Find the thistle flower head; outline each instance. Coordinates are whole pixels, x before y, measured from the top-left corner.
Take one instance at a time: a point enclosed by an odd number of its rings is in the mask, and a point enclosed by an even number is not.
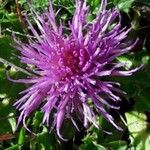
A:
[[[95,18],[93,21],[89,22],[87,18],[89,13],[89,8],[86,3],[86,1],[76,0],[76,8],[72,19],[66,27],[60,23],[56,23],[55,19],[56,15],[52,7],[51,1],[50,4],[49,9],[41,14],[38,14],[32,7],[33,18],[38,28],[38,32],[27,16],[26,18],[29,28],[29,29],[34,37],[28,37],[28,44],[15,39],[17,49],[21,52],[21,61],[24,63],[33,65],[33,71],[37,75],[28,77],[30,78],[17,80],[19,82],[31,84],[32,85],[21,93],[25,95],[15,103],[16,108],[21,112],[20,116],[18,120],[18,125],[22,121],[27,130],[29,130],[26,126],[25,120],[35,110],[40,107],[42,112],[44,113],[43,122],[49,126],[50,116],[53,116],[53,125],[56,129],[58,136],[61,138],[60,130],[64,119],[69,118],[78,130],[78,126],[75,120],[80,120],[86,128],[91,121],[97,128],[96,115],[99,113],[107,120],[118,129],[121,130],[119,126],[115,124],[113,117],[108,112],[109,108],[118,109],[118,107],[111,105],[120,100],[119,95],[123,93],[119,88],[119,84],[115,82],[103,80],[103,77],[108,76],[129,76],[138,69],[124,71],[123,68],[124,64],[116,61],[116,57],[126,53],[134,47],[135,43],[129,44],[126,40],[127,35],[130,30],[131,29],[121,28],[121,17],[117,9],[111,9],[107,10],[106,7],[107,1],[103,0]],[[88,102],[90,98],[94,107],[89,106]],[[68,31],[64,34],[64,29]]]

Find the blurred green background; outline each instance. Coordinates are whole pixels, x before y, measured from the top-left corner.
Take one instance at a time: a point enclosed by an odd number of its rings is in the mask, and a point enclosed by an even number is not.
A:
[[[25,71],[21,68],[25,68],[25,66],[19,62],[18,56],[18,52],[14,47],[13,49],[12,31],[19,32],[18,36],[23,39],[25,38],[26,26],[24,22],[23,12],[30,12],[27,0],[0,0],[0,150],[73,150],[131,150],[149,150],[150,148],[150,87],[150,58],[149,60],[150,52],[150,0],[109,0],[108,5],[109,8],[116,7],[120,10],[122,17],[122,26],[132,26],[132,31],[127,38],[134,40],[138,38],[140,42],[137,45],[131,52],[118,58],[119,61],[128,63],[127,69],[143,64],[145,64],[143,68],[131,77],[123,78],[124,77],[116,78],[112,78],[111,80],[119,81],[123,90],[127,92],[126,97],[122,97],[122,101],[120,103],[120,109],[118,113],[110,110],[117,120],[120,115],[122,120],[118,120],[122,125],[125,131],[120,132],[115,129],[100,116],[98,117],[98,121],[104,130],[112,132],[112,135],[108,135],[101,130],[99,130],[92,126],[88,130],[82,129],[79,133],[70,127],[69,120],[65,125],[63,131],[64,136],[69,139],[68,142],[60,141],[55,134],[55,131],[50,133],[46,127],[41,124],[43,114],[38,110],[34,113],[28,121],[28,124],[33,131],[37,133],[37,137],[27,132],[21,125],[16,131],[16,121],[19,114],[12,105],[20,96],[18,93],[24,89],[27,85],[13,83],[7,80],[6,72],[9,72],[12,78],[17,79],[27,76]],[[60,9],[59,15],[65,25],[72,17],[74,9],[74,1],[70,0],[53,0],[54,9],[56,10]],[[87,0],[90,7],[90,11],[89,20],[92,20],[95,16],[100,4],[100,0]],[[36,10],[40,12],[48,7],[48,0],[33,0],[33,4]]]

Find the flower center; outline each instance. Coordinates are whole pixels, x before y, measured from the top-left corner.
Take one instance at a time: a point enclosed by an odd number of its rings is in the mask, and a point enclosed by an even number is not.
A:
[[[86,63],[89,59],[89,56],[86,50],[81,48],[77,47],[75,43],[71,43],[71,44],[66,45],[62,47],[62,46],[59,45],[59,49],[58,50],[53,56],[50,62],[51,67],[53,75],[54,76],[59,80],[64,80],[65,78],[69,78],[73,76],[80,75],[82,75],[83,71],[83,69]]]

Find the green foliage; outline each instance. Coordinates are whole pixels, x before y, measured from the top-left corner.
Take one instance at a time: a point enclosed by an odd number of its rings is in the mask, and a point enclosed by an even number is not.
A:
[[[141,150],[149,150],[150,143],[150,139],[149,132],[150,134],[149,125],[147,122],[147,118],[145,114],[136,112],[137,111],[131,111],[133,112],[126,113],[127,123],[128,128],[130,133],[131,147],[134,148]]]
[[[66,120],[61,132],[65,138],[70,139],[66,143],[58,139],[54,132],[49,133],[50,129],[41,124],[42,121],[43,113],[38,110],[35,113],[27,122],[28,126],[37,135],[27,132],[25,128],[21,126],[19,126],[16,132],[16,121],[19,116],[12,105],[16,99],[19,99],[19,92],[23,90],[24,86],[21,84],[16,84],[11,82],[7,79],[6,72],[8,72],[12,79],[23,78],[28,73],[24,70],[22,70],[23,66],[19,61],[17,57],[18,53],[15,48],[12,47],[13,43],[10,30],[22,33],[23,34],[24,28],[21,23],[17,14],[17,7],[15,1],[9,0],[2,0],[0,3],[0,149],[11,150],[31,149],[32,150],[59,150],[63,149],[64,145],[69,145],[67,149],[84,150],[125,150],[129,149],[144,150],[149,150],[150,144],[150,137],[149,135],[150,131],[149,127],[150,107],[150,103],[149,99],[150,95],[150,51],[149,47],[150,43],[150,34],[149,30],[150,22],[149,20],[150,0],[109,0],[109,7],[115,6],[124,13],[123,18],[123,27],[131,23],[133,30],[128,36],[132,40],[139,38],[141,42],[132,52],[127,55],[122,56],[117,59],[117,61],[127,63],[125,69],[133,68],[143,63],[144,67],[133,76],[124,78],[120,77],[109,79],[117,81],[121,83],[121,88],[127,92],[127,94],[123,99],[124,102],[128,102],[130,107],[121,106],[120,114],[112,111],[117,121],[124,130],[122,133],[118,131],[108,123],[100,116],[98,119],[99,125],[103,128],[99,130],[91,126],[84,134],[81,132],[82,136],[81,137],[76,136],[77,131],[72,126],[70,122]],[[63,23],[67,23],[72,17],[75,6],[73,0],[53,0],[54,7],[55,11],[60,10],[56,18],[58,22],[61,18]],[[89,21],[93,20],[97,12],[100,2],[99,0],[86,0],[90,6],[90,14],[88,18]],[[32,0],[35,9],[40,12],[48,8],[49,0]],[[20,6],[20,10],[23,14],[23,11],[29,12],[30,9],[26,0],[18,0]],[[105,133],[103,130],[111,132],[111,135]],[[75,139],[79,140],[78,144]],[[132,98],[133,103],[130,102]],[[21,35],[20,38],[24,38]]]
[[[115,0],[113,1],[114,5],[115,5],[121,10],[127,13],[128,13],[130,8],[131,8],[132,4],[134,1],[135,0]]]

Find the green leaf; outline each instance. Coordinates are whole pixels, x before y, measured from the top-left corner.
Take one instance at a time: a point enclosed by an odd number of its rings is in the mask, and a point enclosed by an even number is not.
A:
[[[106,150],[106,148],[96,142],[96,140],[94,134],[90,135],[87,135],[83,140],[84,144],[81,145],[81,150]]]
[[[12,54],[13,53],[17,52],[18,51],[14,50],[14,47],[13,49],[11,45],[10,45],[12,42],[11,38],[8,36],[3,36],[1,37],[0,38],[0,57],[2,57],[2,58],[7,60],[10,61],[14,61],[14,58]]]
[[[113,150],[127,150],[127,142],[125,141],[112,141],[114,142],[111,142],[107,145]]]
[[[37,127],[40,126],[41,122],[42,122],[43,114],[42,112],[38,111],[37,110],[33,118],[33,124],[32,122],[33,126]]]
[[[35,141],[36,141],[37,145],[38,148],[39,146],[39,149],[46,150],[52,150],[56,149],[56,145],[58,144],[56,140],[55,135],[53,133],[49,133],[47,129],[43,126],[43,131],[41,133],[37,134],[37,137]]]
[[[36,8],[44,10],[42,9],[45,8],[49,6],[49,0],[33,0],[33,4],[34,4]]]
[[[10,133],[14,132],[15,125],[14,120],[15,122],[14,118],[10,118],[9,114],[14,112],[13,111],[13,110],[11,106],[9,105],[11,104],[6,104],[6,105],[1,102],[0,103],[0,123],[1,121],[0,126],[0,134]],[[4,98],[3,102],[5,100]]]
[[[129,134],[131,142],[131,146],[135,148],[135,149],[144,150],[149,150],[150,140],[150,131],[147,121],[146,123],[147,118],[145,114],[136,112],[137,111],[133,111],[131,112],[125,114],[125,115],[127,119],[127,124],[130,134]]]
[[[18,141],[18,145],[20,145],[24,144],[25,138],[25,131],[24,127],[22,127],[19,134]]]
[[[114,5],[115,5],[121,10],[127,13],[128,13],[130,8],[131,8],[132,4],[134,1],[135,0],[115,0],[113,1]]]
[[[10,147],[5,149],[6,150],[19,150],[19,146],[18,145],[14,145]]]
[[[14,117],[14,113],[11,113],[7,116],[9,117],[8,120],[11,126],[13,134],[16,130],[16,119]]]
[[[21,24],[20,23],[17,15],[15,14],[17,13],[11,12],[10,13],[5,10],[4,10],[0,12],[2,14],[0,14],[2,17],[0,19],[1,29],[6,30],[7,28],[11,29],[10,28],[15,31],[22,32]],[[11,34],[10,32],[9,34]]]
[[[102,118],[100,121],[100,125],[102,129],[101,130],[97,130],[96,135],[97,133],[97,139],[98,143],[106,147],[109,147],[109,142],[112,142],[117,141],[121,139],[123,135],[123,132],[118,131],[111,123],[106,120],[107,119]],[[121,121],[119,118],[119,115],[116,114],[115,116],[115,120],[119,127],[120,126],[123,130],[125,127],[125,126]],[[112,134],[108,134],[103,131],[111,132],[110,133]]]

